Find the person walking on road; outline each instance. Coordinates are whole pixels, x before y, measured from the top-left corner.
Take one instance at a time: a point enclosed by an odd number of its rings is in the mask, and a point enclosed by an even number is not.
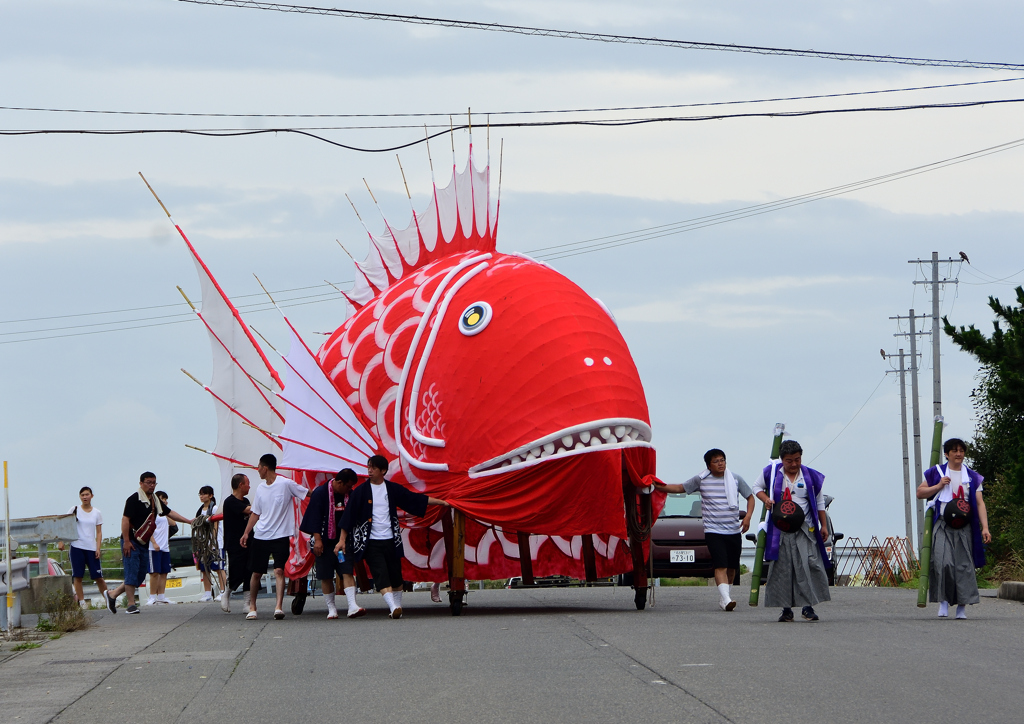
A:
[[[802,606],[802,617],[809,621],[819,621],[813,605],[830,599],[826,566],[829,560],[825,548],[828,535],[827,518],[822,490],[825,475],[802,464],[802,447],[795,440],[786,440],[780,446],[781,466],[776,462],[764,468],[753,488],[757,497],[772,512],[767,522],[765,560],[771,562],[765,589],[765,607],[783,607],[778,622],[793,622],[793,606]]]
[[[347,618],[356,618],[365,614],[365,609],[358,606],[356,599],[356,588],[352,564],[343,553],[334,550],[340,538],[340,522],[352,489],[358,479],[356,473],[350,468],[341,469],[328,484],[320,485],[310,493],[308,505],[300,525],[300,531],[312,535],[312,547],[315,557],[316,576],[321,582],[321,586],[328,608],[327,619],[337,619],[335,577],[340,576],[348,605]]]
[[[108,608],[113,613],[117,612],[116,599],[124,592],[127,605],[126,612],[130,614],[141,613],[135,601],[135,590],[144,583],[148,568],[148,545],[156,526],[156,518],[163,510],[163,506],[155,495],[156,477],[154,473],[147,471],[140,475],[139,490],[126,500],[121,521],[121,539],[124,582],[107,597]],[[169,517],[180,522],[189,523],[188,519],[172,512]]]
[[[232,494],[223,502],[223,518],[221,528],[224,544],[227,567],[227,586],[221,599],[221,607],[226,612],[230,612],[230,594],[241,585],[244,601],[244,612],[248,613],[249,607],[250,575],[247,550],[239,544],[251,511],[250,502],[247,497],[250,489],[250,482],[246,474],[238,473],[231,477]]]
[[[223,529],[219,522],[213,522],[213,535],[216,541],[216,552],[219,559],[210,561],[208,566],[203,560],[196,560],[197,567],[203,575],[204,592],[199,602],[207,602],[213,600],[211,574],[212,570],[217,573],[221,596],[226,588],[226,579],[224,571],[224,563],[225,555],[224,550]],[[203,516],[211,517],[221,511],[218,507],[212,486],[207,485],[200,487],[199,496],[201,505],[197,511],[196,517]]]
[[[105,601],[107,597],[107,587],[102,573],[101,562],[102,532],[102,515],[99,509],[92,507],[93,491],[89,486],[83,486],[80,490],[80,503],[67,512],[76,514],[76,521],[78,538],[70,544],[69,556],[72,569],[73,584],[76,600],[80,603],[84,601],[83,581],[85,568],[88,567],[91,579],[97,586]],[[58,550],[65,550],[64,542],[58,544]]]
[[[244,548],[249,548],[250,586],[250,609],[246,616],[247,620],[257,620],[256,602],[262,576],[266,573],[270,558],[273,555],[276,589],[276,604],[274,619],[284,619],[283,604],[285,581],[284,566],[290,554],[291,539],[295,534],[295,518],[293,500],[304,500],[309,491],[289,478],[276,474],[276,456],[266,453],[260,459],[257,470],[260,477],[264,482],[257,487],[252,504],[250,516],[239,544]]]
[[[668,493],[689,493],[700,492],[702,517],[706,543],[712,558],[715,580],[720,596],[719,607],[725,611],[734,611],[736,603],[731,597],[730,586],[739,568],[742,543],[741,534],[748,531],[754,508],[754,497],[750,487],[743,478],[732,473],[727,467],[725,453],[719,449],[712,449],[704,454],[706,470],[681,484],[667,485],[659,482],[655,482],[655,488]],[[746,499],[746,511],[741,520],[739,512],[739,497]]]
[[[172,569],[169,548],[169,526],[168,515],[170,511],[167,494],[163,491],[157,491],[156,495],[163,509],[156,519],[156,527],[150,540],[148,553],[149,581],[147,605],[164,604],[171,604],[165,594],[167,577]]]
[[[943,448],[948,463],[929,468],[917,490],[917,499],[932,499],[934,522],[929,580],[929,600],[939,602],[938,617],[948,618],[949,603],[957,604],[955,619],[966,619],[966,606],[979,603],[980,599],[975,569],[985,566],[984,544],[992,541],[983,494],[983,476],[963,464],[966,453],[966,445],[961,439],[951,438],[945,442]]]
[[[334,552],[344,552],[347,559],[354,565],[365,558],[373,579],[374,585],[389,607],[391,619],[402,618],[402,595],[404,583],[400,564],[404,552],[397,512],[398,507],[412,515],[422,518],[428,505],[449,506],[447,502],[408,489],[384,478],[388,468],[387,459],[376,454],[368,460],[368,484],[361,485],[352,492],[342,517],[338,543]]]

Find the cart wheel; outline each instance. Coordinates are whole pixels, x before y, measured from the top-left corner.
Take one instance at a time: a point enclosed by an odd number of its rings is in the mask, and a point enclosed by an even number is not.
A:
[[[646,605],[647,595],[647,587],[635,589],[635,593],[634,600],[637,610],[644,610]]]
[[[303,591],[296,594],[291,603],[291,610],[292,614],[297,616],[302,614],[306,600],[307,594]]]

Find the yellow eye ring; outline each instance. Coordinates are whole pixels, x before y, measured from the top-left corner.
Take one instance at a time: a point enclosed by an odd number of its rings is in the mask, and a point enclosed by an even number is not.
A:
[[[473,336],[481,332],[489,323],[493,314],[491,306],[487,302],[477,301],[467,307],[460,316],[459,323],[459,328],[461,333],[467,336]]]

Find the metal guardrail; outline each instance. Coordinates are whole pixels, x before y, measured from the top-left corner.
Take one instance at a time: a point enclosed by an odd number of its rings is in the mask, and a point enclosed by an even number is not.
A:
[[[76,518],[74,514],[47,516],[11,520],[11,532],[10,536],[16,544],[22,545],[43,544],[54,544],[61,541],[68,543],[78,539]],[[5,537],[6,529],[4,521],[0,518],[0,541]]]

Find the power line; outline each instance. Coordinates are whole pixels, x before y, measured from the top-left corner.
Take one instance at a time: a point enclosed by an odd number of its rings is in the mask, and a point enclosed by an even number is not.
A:
[[[1024,137],[994,146],[908,169],[818,191],[773,201],[640,230],[534,249],[529,252],[546,261],[550,261],[624,246],[708,227],[784,209],[822,199],[845,194],[974,160],[998,153],[1014,149],[1024,145]]]
[[[177,317],[189,317],[194,314],[190,311],[176,314],[162,315],[132,319],[126,319],[104,322],[96,322],[58,327],[50,327],[42,329],[12,331],[0,333],[0,337],[32,334],[90,327],[97,327],[176,318]],[[339,294],[335,291],[327,293],[297,297],[283,301],[290,302],[315,298],[324,301],[329,301],[328,297],[332,299],[337,299]],[[244,305],[236,305],[239,310],[255,309],[257,312],[268,307],[265,301],[252,304]]]
[[[680,40],[543,28],[505,24],[353,10],[263,2],[256,0],[179,0],[194,4],[211,5],[350,18],[489,31],[533,36],[640,45],[648,45],[697,50],[709,50],[767,55],[806,57],[833,60],[885,63],[919,66],[992,69],[997,70],[1024,70],[1024,64],[982,61],[938,59],[825,51]]]
[[[768,112],[752,112],[695,116],[665,116],[630,119],[559,120],[527,122],[506,122],[489,124],[490,128],[518,128],[572,126],[621,127],[670,122],[693,122],[745,118],[789,118],[839,114],[873,112],[899,112],[919,110],[963,108],[1024,102],[1024,98],[1013,98],[962,102],[828,109],[815,109]],[[232,129],[12,129],[0,130],[0,136],[61,135],[95,135],[110,136],[156,134],[179,134],[212,137],[232,137],[284,133],[298,134],[352,151],[372,153],[391,152],[411,147],[448,133],[469,128],[468,124],[452,126],[409,142],[384,148],[366,148],[341,143],[316,134],[311,131],[356,130],[399,128],[403,126],[373,126],[353,127],[335,126],[308,128]],[[405,127],[422,128],[418,125]]]
[[[865,401],[850,420],[828,444],[813,458],[808,463],[812,463],[826,451],[846,430],[863,410],[885,380],[888,374],[884,372],[882,378]]]
[[[1023,138],[994,146],[903,170],[796,196],[657,226],[644,229],[532,249],[528,253],[546,261],[570,257],[642,242],[747,218],[899,180],[1020,147],[1024,142]],[[131,308],[127,309],[11,320],[0,324],[8,324],[122,313],[179,306],[179,304]],[[47,337],[0,342],[6,344],[134,329],[191,321],[187,319],[153,324]],[[62,328],[54,328],[20,332],[26,334],[98,326],[94,323]],[[276,294],[320,288],[326,285],[319,284],[272,292]],[[240,305],[240,308],[263,307],[252,311],[265,311],[271,308],[262,304]],[[261,292],[232,297],[238,299],[262,296]],[[1002,282],[1024,272],[1024,268],[1014,274],[990,283]],[[183,315],[173,314],[151,319],[173,319]],[[139,320],[122,320],[103,324],[121,324]],[[287,304],[287,301],[281,306],[302,306]]]
[[[182,300],[177,303],[92,312],[59,315],[0,321],[0,324],[16,324],[37,321],[43,321],[101,315],[116,314],[174,307],[179,308],[185,304]],[[273,291],[272,294],[278,295],[297,291],[301,291],[329,286],[327,283]],[[232,296],[232,299],[240,299],[265,296],[264,292]],[[336,283],[339,285],[351,283],[352,279]],[[195,304],[201,304],[201,299],[196,299]]]
[[[7,345],[63,338],[85,336],[138,329],[164,326],[192,322],[198,319],[193,315],[189,315],[191,318],[116,328],[78,332],[23,339],[0,341],[0,345]],[[296,307],[336,300],[344,300],[335,294],[332,298],[301,302],[293,304],[280,303],[276,306],[268,303],[260,308],[248,309],[249,313],[256,313],[275,310],[279,307],[283,308]],[[171,316],[182,316],[180,315],[167,315]],[[85,327],[94,325],[82,325]]]
[[[943,89],[1021,81],[1024,77],[998,79],[897,88],[810,95],[694,103],[564,109],[546,109],[487,111],[477,112],[481,116],[621,112],[722,106],[827,99],[846,97]],[[271,114],[267,113],[223,113],[201,112],[134,111],[99,109],[80,109],[14,106],[0,106],[0,110],[57,113],[169,117],[226,118],[401,118],[460,117],[464,111],[360,114],[292,113]]]

